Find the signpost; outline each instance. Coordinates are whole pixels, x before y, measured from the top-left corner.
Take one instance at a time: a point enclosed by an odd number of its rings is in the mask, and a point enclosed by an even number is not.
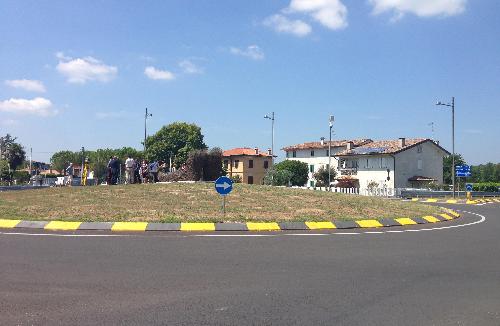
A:
[[[223,199],[222,208],[223,213],[225,216],[225,201],[226,195],[227,195],[232,191],[233,187],[233,181],[229,178],[225,176],[220,176],[215,182],[215,190],[221,195]]]
[[[466,165],[460,165],[455,167],[456,177],[470,177],[471,175],[471,173],[470,166]]]
[[[470,192],[473,191],[473,185],[471,184],[466,184],[466,191]]]

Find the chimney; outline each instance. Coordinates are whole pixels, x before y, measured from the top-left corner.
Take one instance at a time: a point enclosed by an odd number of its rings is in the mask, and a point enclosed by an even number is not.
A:
[[[269,153],[267,154],[271,156],[273,154],[271,149],[269,147],[267,151]]]
[[[348,141],[347,144],[347,150],[352,150],[354,147],[354,143],[352,141]]]
[[[258,155],[259,154],[259,150],[256,146],[254,149],[255,150],[255,154]]]
[[[404,148],[406,144],[405,143],[405,138],[403,137],[401,138],[399,138],[399,147],[403,148],[403,146]]]
[[[320,138],[321,142],[321,146],[324,146],[325,144],[325,138],[323,137]]]

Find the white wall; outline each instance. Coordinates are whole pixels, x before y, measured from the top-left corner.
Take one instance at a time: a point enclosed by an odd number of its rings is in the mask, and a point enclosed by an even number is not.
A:
[[[407,179],[416,176],[421,176],[435,178],[440,185],[443,181],[443,159],[446,153],[444,152],[432,142],[428,141],[420,145],[421,147],[421,152],[419,152],[418,145],[412,148],[399,153],[395,155],[396,159],[396,187],[401,188],[410,187],[410,183]],[[420,168],[418,162],[420,159],[422,163]]]
[[[313,181],[315,185],[317,181],[313,178],[313,174],[319,170],[323,166],[326,170],[329,160],[327,154],[328,148],[324,149],[314,149],[314,157],[311,156],[311,149],[306,149],[296,150],[296,157],[292,157],[292,151],[288,152],[288,157],[285,159],[291,160],[295,160],[299,161],[304,162],[310,167],[310,165],[314,165],[314,172],[309,172],[307,186],[309,186],[311,181]],[[335,157],[331,157],[331,168],[337,169],[338,165],[338,161]],[[333,156],[336,153],[345,149],[345,147],[332,147],[331,150]]]

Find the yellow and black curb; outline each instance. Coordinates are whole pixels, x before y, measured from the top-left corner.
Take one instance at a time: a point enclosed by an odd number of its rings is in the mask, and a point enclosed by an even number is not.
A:
[[[136,222],[80,222],[58,221],[35,221],[4,219],[0,219],[0,228],[16,229],[20,228],[29,229],[42,229],[52,231],[98,230],[122,232],[135,231],[241,231],[273,231],[296,230],[314,230],[337,229],[372,228],[412,225],[434,223],[451,220],[458,218],[461,214],[449,209],[439,214],[413,218],[405,217],[390,219],[371,219],[351,221],[344,221],[340,220],[315,222],[257,222],[235,223],[162,223]]]
[[[414,202],[432,203],[451,204],[467,204],[474,205],[488,203],[500,203],[500,198],[485,198],[469,200],[465,199],[450,199],[430,198],[411,198],[410,200]]]

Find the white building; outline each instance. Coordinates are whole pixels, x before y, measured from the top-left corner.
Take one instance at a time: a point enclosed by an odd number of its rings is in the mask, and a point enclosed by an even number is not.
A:
[[[376,188],[421,188],[432,182],[441,184],[443,180],[443,158],[451,154],[430,139],[410,139],[400,138],[396,140],[388,140],[374,141],[370,139],[332,141],[331,148],[331,163],[337,174],[335,180],[339,182],[349,183],[358,188],[367,189],[369,184]],[[322,167],[328,168],[328,141],[299,144],[282,148],[286,153],[287,159],[298,160],[307,163],[309,167],[309,177],[307,186],[314,187],[317,182],[312,175]]]

